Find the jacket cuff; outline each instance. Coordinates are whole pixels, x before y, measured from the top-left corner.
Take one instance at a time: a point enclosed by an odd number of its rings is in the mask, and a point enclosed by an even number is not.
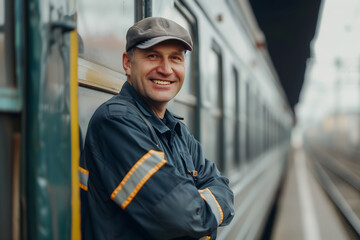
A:
[[[224,217],[222,209],[212,192],[211,192],[209,188],[207,188],[205,189],[199,190],[199,193],[202,198],[207,202],[211,209],[215,217],[218,224],[218,226],[222,224]]]

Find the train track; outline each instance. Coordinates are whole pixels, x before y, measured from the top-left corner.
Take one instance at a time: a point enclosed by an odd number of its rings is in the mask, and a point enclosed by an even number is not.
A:
[[[315,175],[328,195],[344,218],[351,229],[350,235],[356,239],[360,239],[360,160],[355,158],[358,156],[346,156],[329,148],[327,148],[317,143],[311,142],[311,144],[307,144],[305,148],[309,156],[313,161]]]

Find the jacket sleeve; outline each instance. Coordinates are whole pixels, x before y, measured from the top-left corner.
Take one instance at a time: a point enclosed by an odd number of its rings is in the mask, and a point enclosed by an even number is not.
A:
[[[142,119],[126,106],[115,106],[119,109],[112,109],[112,114],[95,114],[90,124],[88,132],[89,136],[90,156],[94,162],[88,165],[93,181],[102,181],[106,194],[103,198],[109,198],[129,215],[151,235],[156,239],[165,239],[187,237],[197,239],[210,235],[216,231],[218,224],[210,206],[204,200],[193,182],[177,173],[177,169],[165,160],[164,154],[156,145],[150,136],[150,132]]]
[[[234,198],[233,193],[229,186],[229,180],[225,177],[221,175],[217,168],[215,164],[204,157],[203,154],[202,148],[199,142],[188,132],[187,136],[187,140],[191,155],[194,166],[197,171],[196,182],[196,186],[199,190],[202,197],[207,203],[210,207],[217,220],[219,226],[224,226],[229,224],[234,216],[234,205],[233,200]]]

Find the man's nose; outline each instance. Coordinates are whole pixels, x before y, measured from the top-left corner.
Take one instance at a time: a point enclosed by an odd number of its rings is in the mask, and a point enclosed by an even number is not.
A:
[[[171,75],[169,74],[173,73],[172,65],[170,61],[166,59],[164,59],[164,61],[163,59],[157,69],[159,73],[163,74],[164,75]]]

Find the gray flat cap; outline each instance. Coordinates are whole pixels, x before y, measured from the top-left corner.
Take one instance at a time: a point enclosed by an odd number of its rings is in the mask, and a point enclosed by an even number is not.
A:
[[[175,22],[171,20],[165,18],[157,17],[149,17],[144,19],[143,19],[136,23],[127,31],[126,40],[126,51],[127,51],[134,47],[145,49],[153,46],[161,42],[168,40],[178,40],[184,44],[185,49],[191,51],[193,45],[191,37],[187,30]]]

